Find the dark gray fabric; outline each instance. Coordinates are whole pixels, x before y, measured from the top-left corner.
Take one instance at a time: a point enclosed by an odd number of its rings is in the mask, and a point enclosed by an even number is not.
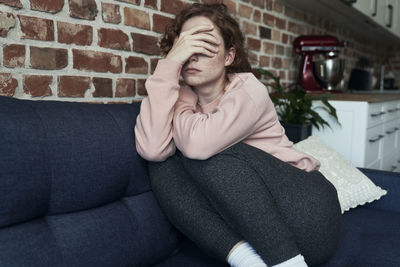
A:
[[[171,222],[183,233],[192,240],[205,252],[209,255],[218,259],[224,261],[231,248],[238,242],[243,239],[230,228],[214,210],[202,194],[191,181],[187,178],[189,175],[183,167],[181,156],[177,153],[163,162],[148,162],[149,174],[153,192],[163,210]]]
[[[203,199],[199,199],[205,197],[214,209],[209,215],[203,215],[208,209],[204,209],[200,212],[193,206],[184,206],[173,200],[174,196],[171,192],[162,196],[163,200],[162,207],[175,224],[178,220],[181,228],[185,228],[195,242],[197,236],[214,238],[222,229],[231,228],[251,244],[269,265],[276,264],[300,253],[304,255],[308,264],[313,265],[326,261],[335,251],[340,237],[341,213],[336,191],[334,187],[317,171],[308,173],[298,169],[258,149],[243,143],[239,143],[206,160],[193,160],[181,156],[186,173],[181,170],[164,174],[164,184],[154,193],[159,197],[168,190],[174,191],[181,198],[193,199],[198,198],[201,203],[208,203]],[[202,194],[188,194],[176,183],[178,179],[189,180]],[[219,250],[220,242],[207,241],[211,245],[207,250]],[[209,220],[205,218],[215,216],[215,212],[224,219],[222,224],[220,220]],[[151,171],[150,176],[153,182],[162,180],[154,177],[158,174]],[[157,163],[161,174],[163,163]],[[175,176],[173,181],[166,182],[171,176]],[[178,217],[174,212],[179,208],[180,212]],[[191,222],[189,217],[198,217]]]

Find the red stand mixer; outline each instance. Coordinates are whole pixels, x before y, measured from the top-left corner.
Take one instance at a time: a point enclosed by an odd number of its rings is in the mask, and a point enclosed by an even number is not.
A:
[[[340,49],[345,46],[345,42],[341,42],[335,37],[327,35],[311,35],[307,36],[300,36],[295,39],[293,45],[296,53],[302,55],[300,67],[301,67],[297,82],[305,90],[311,93],[328,92],[342,92],[339,90],[335,90],[335,86],[342,80],[344,71],[345,63],[344,59],[340,59],[339,56]],[[315,57],[319,56],[318,59]]]

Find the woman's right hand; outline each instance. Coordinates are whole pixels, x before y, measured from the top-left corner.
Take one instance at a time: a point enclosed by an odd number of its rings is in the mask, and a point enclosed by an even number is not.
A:
[[[173,60],[183,65],[192,55],[197,54],[201,54],[206,56],[211,57],[215,56],[218,52],[218,48],[221,43],[212,33],[214,26],[210,24],[208,25],[200,25],[192,28],[185,32],[181,32],[179,36],[175,39],[174,43],[166,58]]]

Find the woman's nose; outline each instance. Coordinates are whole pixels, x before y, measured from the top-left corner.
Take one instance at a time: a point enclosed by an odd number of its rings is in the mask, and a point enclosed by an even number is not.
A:
[[[192,61],[198,61],[198,55],[197,54],[193,54],[189,59],[190,63]]]

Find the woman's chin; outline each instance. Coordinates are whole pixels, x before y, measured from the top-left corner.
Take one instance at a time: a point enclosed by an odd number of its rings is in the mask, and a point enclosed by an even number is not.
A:
[[[186,84],[193,87],[197,86],[202,84],[202,82],[197,79],[190,77],[185,77],[184,80],[185,84]]]

